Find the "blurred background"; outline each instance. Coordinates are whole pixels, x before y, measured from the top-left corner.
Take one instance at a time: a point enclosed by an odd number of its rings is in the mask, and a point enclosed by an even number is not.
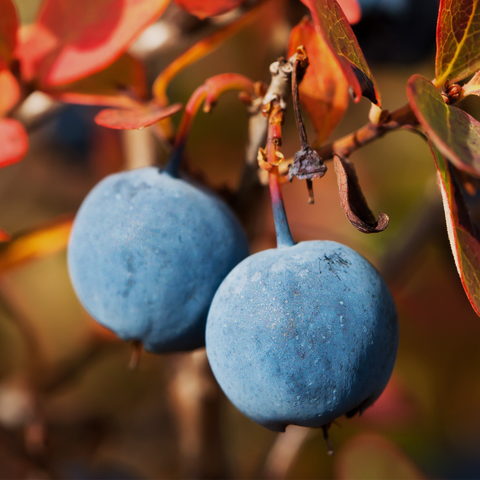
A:
[[[364,193],[374,213],[385,212],[391,217],[387,231],[376,235],[363,235],[352,227],[341,210],[333,165],[322,180],[314,182],[315,205],[308,205],[304,182],[294,181],[282,188],[294,240],[330,239],[342,242],[363,254],[382,272],[394,295],[400,318],[400,346],[394,374],[381,399],[361,417],[338,420],[329,433],[337,454],[329,458],[321,431],[291,427],[278,436],[247,419],[228,402],[212,378],[203,351],[159,356],[143,352],[136,372],[127,369],[132,349],[89,318],[76,299],[67,274],[65,249],[61,248],[64,229],[87,193],[100,179],[129,165],[141,166],[168,158],[149,130],[123,132],[98,127],[92,120],[100,108],[57,104],[29,127],[30,152],[22,162],[0,170],[0,227],[15,235],[41,242],[40,229],[56,222],[59,247],[22,263],[9,262],[16,253],[0,248],[0,479],[46,478],[95,479],[217,478],[367,479],[412,478],[480,479],[480,320],[471,308],[458,277],[448,241],[434,163],[426,142],[408,132],[393,132],[352,155]],[[354,29],[381,91],[384,108],[393,110],[407,103],[405,88],[408,78],[416,72],[433,79],[438,0],[362,0],[363,17]],[[193,91],[209,77],[224,72],[240,73],[256,80],[269,81],[268,65],[286,52],[289,32],[308,11],[298,0],[275,0],[267,3],[263,15],[204,58],[180,72],[167,91],[171,102],[185,102]],[[204,174],[208,183],[218,190],[233,189],[239,184],[247,135],[247,112],[234,93],[226,94],[210,114],[198,113],[187,147],[189,168]],[[202,22],[171,5],[162,19],[131,48],[146,61],[149,83],[202,32]],[[276,246],[269,197],[265,190],[247,224],[252,253]],[[350,133],[368,121],[369,102],[353,103],[331,139]],[[282,151],[288,159],[300,146],[292,114],[286,120]],[[16,0],[23,24],[33,22],[40,1],[36,0]],[[168,41],[168,24],[177,26],[186,40]],[[474,99],[462,106],[480,119],[480,104]],[[45,99],[36,100],[31,116]],[[308,124],[310,141],[314,139],[313,128]]]

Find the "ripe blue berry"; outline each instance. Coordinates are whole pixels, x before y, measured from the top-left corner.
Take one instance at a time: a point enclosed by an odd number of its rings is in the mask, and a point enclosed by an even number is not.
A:
[[[284,431],[288,424],[313,427],[325,426],[343,414],[351,415],[368,407],[380,396],[388,381],[394,365],[398,342],[398,326],[396,308],[387,286],[377,271],[365,258],[344,245],[329,241],[311,241],[261,252],[244,259],[223,281],[214,298],[208,315],[206,335],[207,354],[216,379],[228,397],[239,410],[258,423],[274,431]]]
[[[113,174],[100,182],[87,196],[76,217],[68,248],[68,262],[71,279],[80,301],[93,317],[125,340],[139,340],[148,351],[158,352],[190,350],[203,346],[207,312],[215,291],[223,279],[236,264],[248,255],[248,247],[245,235],[230,209],[216,196],[154,167]]]

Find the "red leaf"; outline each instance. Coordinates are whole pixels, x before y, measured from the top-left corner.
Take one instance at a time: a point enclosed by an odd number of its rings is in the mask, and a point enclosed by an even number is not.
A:
[[[17,81],[10,71],[6,69],[0,72],[0,117],[5,116],[18,102],[20,98],[20,88]]]
[[[66,85],[51,89],[44,89],[45,92],[54,98],[66,102],[93,105],[124,107],[129,107],[137,105],[139,103],[133,99],[142,100],[147,94],[145,69],[143,63],[138,60],[127,53],[125,53],[117,60],[105,69],[81,80]]]
[[[410,78],[407,88],[407,93],[412,110],[428,136],[442,154],[446,157],[459,169],[480,178],[480,123],[475,119],[462,110],[454,106],[446,105],[442,97],[433,84],[427,79],[419,75],[415,75]]]
[[[157,19],[167,6],[169,0],[85,0],[78,2],[67,0],[45,0],[35,25],[28,39],[18,48],[18,55],[22,63],[22,72],[26,80],[38,78],[42,86],[51,87],[76,81],[102,69],[119,57],[142,30]]]
[[[11,235],[4,231],[5,230],[0,230],[0,242],[7,242],[11,240]]]
[[[191,14],[203,19],[207,17],[218,15],[227,12],[236,8],[247,0],[175,0],[179,6]]]
[[[26,154],[28,150],[28,137],[23,125],[19,122],[12,119],[4,118],[0,120],[0,168],[20,161]]]
[[[447,79],[452,83],[462,80],[480,68],[480,50],[478,46],[480,42],[480,2],[476,0],[441,0],[437,25],[437,45],[435,86],[443,88]]]
[[[304,45],[309,59],[309,65],[302,81],[299,86],[300,99],[317,133],[316,144],[322,144],[328,137],[342,118],[348,106],[349,97],[348,92],[348,84],[342,71],[336,59],[325,42],[322,36],[317,33],[314,26],[308,19],[304,18],[291,32],[288,53],[288,57],[292,56],[299,45]]]
[[[346,17],[350,24],[355,24],[359,22],[361,18],[361,9],[359,4],[357,0],[338,0],[338,2],[344,12]]]
[[[103,110],[96,115],[95,120],[97,124],[108,128],[125,130],[138,129],[142,129],[153,124],[162,119],[170,116],[178,112],[182,108],[182,104],[174,104],[168,107],[163,107],[154,101],[147,104],[128,109],[107,109]]]
[[[8,67],[12,59],[12,55],[16,45],[16,41],[18,26],[18,20],[15,6],[12,0],[0,0],[0,70]]]
[[[337,59],[349,84],[353,90],[355,102],[359,102],[362,94],[364,96],[380,107],[381,103],[379,91],[354,34],[345,15],[336,0],[302,0],[310,9],[315,26]]]
[[[462,282],[464,289],[471,304],[476,313],[480,316],[480,237],[478,228],[471,219],[461,191],[453,174],[453,168],[430,141],[430,147],[433,154],[437,168],[437,177],[443,200],[448,234],[456,266]]]

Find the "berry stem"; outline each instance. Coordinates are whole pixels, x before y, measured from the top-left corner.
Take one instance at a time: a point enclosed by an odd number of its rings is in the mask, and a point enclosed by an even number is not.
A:
[[[175,140],[173,149],[169,160],[166,166],[165,171],[174,177],[179,177],[179,171],[184,154],[186,144],[194,118],[197,112],[207,95],[207,89],[204,85],[202,85],[196,89],[190,97],[186,106]]]
[[[132,342],[132,347],[133,347],[130,360],[129,362],[128,369],[132,371],[136,371],[138,368],[139,363],[141,354],[142,352],[142,345],[140,341],[136,340]]]
[[[186,143],[188,139],[193,121],[199,109],[204,101],[204,112],[208,113],[221,95],[225,92],[235,90],[254,95],[255,91],[254,83],[248,78],[242,75],[227,73],[208,78],[205,83],[196,89],[188,100],[175,140],[172,152],[169,160],[166,166],[165,171],[174,177],[178,177],[181,164],[184,154]]]
[[[300,105],[298,85],[305,72],[308,65],[308,59],[304,47],[299,47],[297,53],[297,57],[293,65],[292,78],[292,98],[294,110],[296,124],[300,139],[302,148],[303,149],[309,148],[309,145],[305,128],[300,110]]]
[[[323,436],[328,449],[328,455],[331,456],[335,453],[329,437],[328,430],[330,428],[330,424],[328,424],[322,426]]]
[[[280,185],[279,174],[277,165],[283,160],[283,156],[279,151],[282,141],[281,125],[283,121],[283,111],[280,106],[274,106],[270,112],[266,151],[267,161],[272,167],[269,172],[269,184],[277,241],[277,248],[291,247],[295,244],[291,234],[287,219]]]

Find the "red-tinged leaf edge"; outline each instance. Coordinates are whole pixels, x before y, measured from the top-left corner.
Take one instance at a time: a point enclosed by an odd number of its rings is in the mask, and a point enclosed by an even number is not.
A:
[[[448,235],[456,267],[466,294],[476,314],[480,316],[480,229],[471,219],[464,197],[455,175],[455,167],[446,160],[432,142],[428,142],[437,168],[437,180],[442,195]],[[466,272],[468,267],[472,272]]]
[[[71,2],[73,13],[68,9],[70,0],[44,0],[35,23],[28,38],[16,50],[22,65],[22,72],[26,81],[37,80],[42,88],[56,87],[77,81],[102,70],[121,56],[140,33],[157,19],[169,4],[168,0],[117,0],[111,8],[111,15],[104,14],[112,2],[89,0],[83,2],[80,7],[77,2]]]
[[[380,213],[377,220],[368,206],[368,205],[361,189],[354,166],[348,158],[335,154],[334,157],[334,166],[337,176],[337,180],[339,188],[341,205],[348,219],[355,228],[362,233],[378,233],[384,231],[387,227],[389,223],[389,217],[384,213]]]
[[[381,107],[381,102],[380,93],[356,38],[343,11],[336,0],[304,0],[310,11],[317,30],[323,38],[337,59],[352,90],[353,99],[357,104],[360,100],[360,96],[364,96],[377,106]],[[342,35],[338,35],[333,27],[335,24]]]
[[[166,107],[162,107],[151,101],[148,105],[140,105],[136,108],[126,109],[104,109],[97,114],[94,120],[97,124],[108,128],[124,130],[142,129],[155,123],[176,113],[182,109],[183,105],[178,103]]]
[[[16,120],[7,118],[0,119],[0,168],[17,162],[23,159],[27,155],[29,145],[28,136],[22,124]]]
[[[194,15],[201,19],[226,13],[238,7],[247,0],[175,0],[178,6],[192,15]]]
[[[480,123],[464,111],[454,106],[447,105],[444,100],[431,81],[420,75],[416,74],[409,79],[407,87],[407,94],[411,108],[418,121],[424,129],[428,137],[445,157],[449,159],[457,168],[474,176],[480,177]]]
[[[105,69],[75,82],[55,88],[47,88],[42,90],[53,98],[68,103],[74,103],[88,105],[95,105],[107,107],[128,108],[133,108],[138,105],[138,102],[147,98],[147,81],[144,63],[129,54],[125,53]]]
[[[339,3],[348,21],[352,25],[357,24],[361,19],[362,13],[360,5],[358,0],[338,0],[338,4]]]
[[[480,30],[478,26],[480,22],[480,3],[476,0],[440,0],[436,37],[437,49],[435,63],[435,70],[436,78],[434,82],[437,88],[443,88],[447,79],[453,84],[464,79],[480,68],[480,51],[477,46],[480,39]]]

